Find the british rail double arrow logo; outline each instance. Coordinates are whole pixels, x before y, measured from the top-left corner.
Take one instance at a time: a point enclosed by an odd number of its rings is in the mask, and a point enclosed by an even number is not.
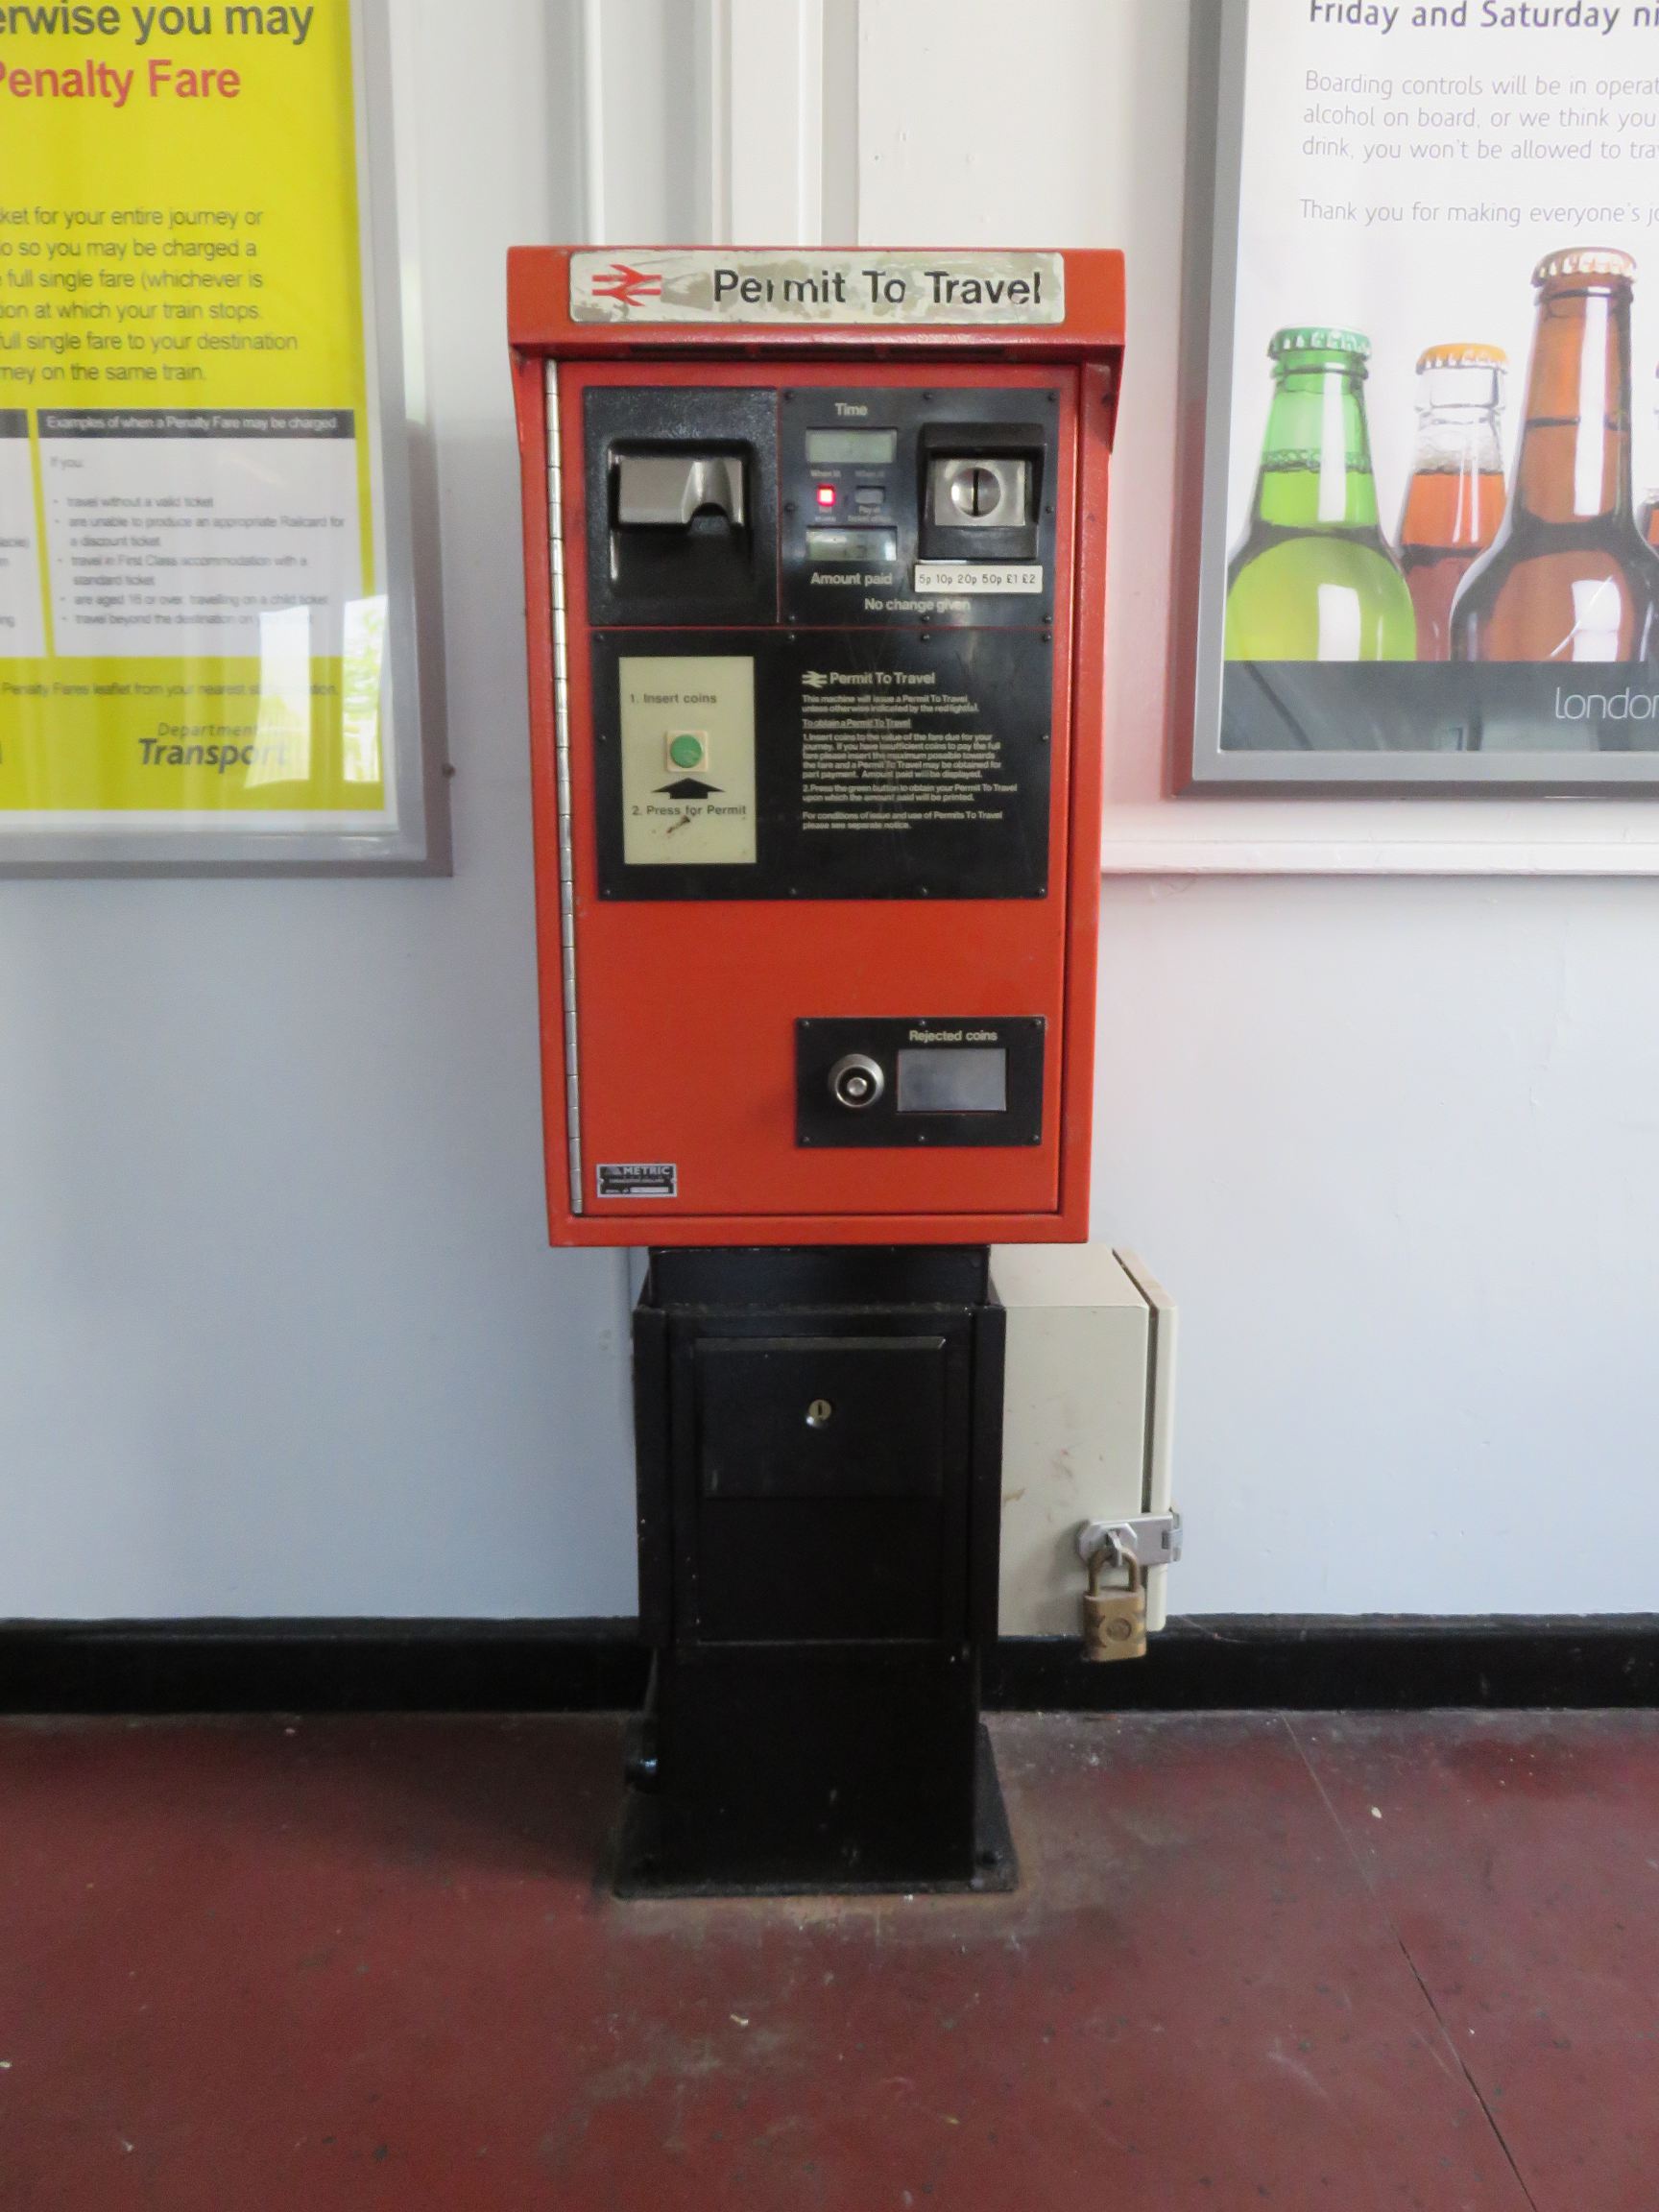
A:
[[[615,301],[626,308],[637,307],[644,300],[661,298],[662,290],[661,275],[640,272],[624,263],[617,263],[593,277],[591,287],[595,296]]]

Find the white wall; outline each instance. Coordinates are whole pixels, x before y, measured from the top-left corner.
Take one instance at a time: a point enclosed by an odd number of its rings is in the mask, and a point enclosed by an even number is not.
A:
[[[614,1257],[549,1254],[542,1245],[518,559],[499,260],[508,242],[571,234],[578,224],[574,1],[488,0],[459,39],[447,0],[398,0],[399,35],[413,41],[414,137],[443,531],[457,876],[451,883],[0,885],[0,1615],[615,1613],[634,1599],[620,1271]],[[1172,1596],[1178,1610],[1559,1610],[1651,1606],[1659,1524],[1649,1406],[1659,1118],[1659,887],[1625,882],[1110,881],[1105,888],[1097,1234],[1138,1248],[1184,1304],[1178,1471],[1190,1545]],[[1116,489],[1112,709],[1118,728],[1163,709],[1186,8],[1174,0],[863,0],[859,233],[866,242],[1126,244],[1134,256],[1131,365]],[[604,0],[611,235],[696,237],[713,202],[683,109],[699,67],[690,0]]]
[[[1142,1252],[1183,1307],[1175,1471],[1190,1544],[1169,1594],[1175,1610],[1431,1611],[1647,1609],[1659,1601],[1659,1457],[1652,1406],[1659,1313],[1659,887],[1647,881],[1108,879],[1104,906],[1095,1234]],[[864,0],[861,232],[866,241],[1123,245],[1130,256],[1130,345],[1113,493],[1110,728],[1123,733],[1165,716],[1188,8],[1169,0]],[[1108,766],[1114,795],[1140,798],[1120,761]],[[963,128],[984,117],[989,87],[1002,130]]]
[[[445,0],[407,0],[397,14],[415,48],[420,219],[443,525],[456,858],[452,882],[10,882],[0,895],[0,1615],[616,1613],[634,1603],[619,1261],[549,1253],[542,1227],[521,606],[500,263],[509,240],[555,235],[576,222],[571,151],[548,126],[549,100],[572,63],[564,23],[534,0],[491,0],[461,38]]]
[[[1659,963],[1652,959],[1659,894],[1651,884],[1312,881],[1107,886],[1096,1226],[1148,1254],[1183,1301],[1176,1488],[1190,1517],[1189,1552],[1170,1592],[1178,1610],[1651,1611],[1659,1595],[1659,1482],[1655,1482],[1655,1253],[1659,1251]]]

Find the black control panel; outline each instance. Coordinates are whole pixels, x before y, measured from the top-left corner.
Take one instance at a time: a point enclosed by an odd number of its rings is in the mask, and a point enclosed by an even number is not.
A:
[[[600,889],[606,900],[1039,899],[1048,891],[1054,645],[1044,632],[988,634],[959,629],[926,637],[913,631],[814,633],[603,632],[592,642]],[[721,661],[749,705],[744,731],[732,733],[686,675]],[[702,827],[732,821],[745,807],[751,833],[730,848]],[[679,766],[679,735],[700,743],[697,767]],[[654,702],[678,695],[644,734],[637,728]]]
[[[1039,899],[1047,896],[1056,677],[1053,621],[1061,412],[1059,389],[605,386],[585,395],[588,589],[600,892],[607,901]]]
[[[1058,394],[1041,390],[934,393],[889,389],[784,390],[781,405],[779,472],[783,508],[780,531],[783,610],[787,621],[817,626],[1040,627],[1052,619],[1054,575]]]
[[[908,1020],[806,1019],[796,1023],[797,1142],[805,1146],[853,1148],[1030,1146],[1041,1143],[1046,1025],[1042,1018],[933,1018]]]

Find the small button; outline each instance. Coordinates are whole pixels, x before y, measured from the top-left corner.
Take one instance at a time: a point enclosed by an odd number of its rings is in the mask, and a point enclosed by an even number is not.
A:
[[[673,769],[691,770],[705,768],[708,763],[708,748],[705,736],[699,733],[678,733],[670,735],[667,748],[668,762]]]
[[[854,495],[854,505],[860,512],[878,513],[885,504],[885,493],[879,489],[858,490]]]

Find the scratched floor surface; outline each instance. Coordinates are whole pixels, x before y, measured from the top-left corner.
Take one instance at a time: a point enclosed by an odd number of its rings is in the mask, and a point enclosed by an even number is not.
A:
[[[617,1907],[592,1882],[614,1799],[618,1731],[608,1721],[405,1719],[12,1725],[0,1729],[0,2206],[7,2212],[1053,2212],[1076,2206],[1536,2212],[1651,2212],[1659,2202],[1659,1714],[1655,1715],[1004,1719],[996,1733],[1026,1880],[1007,1900]]]

